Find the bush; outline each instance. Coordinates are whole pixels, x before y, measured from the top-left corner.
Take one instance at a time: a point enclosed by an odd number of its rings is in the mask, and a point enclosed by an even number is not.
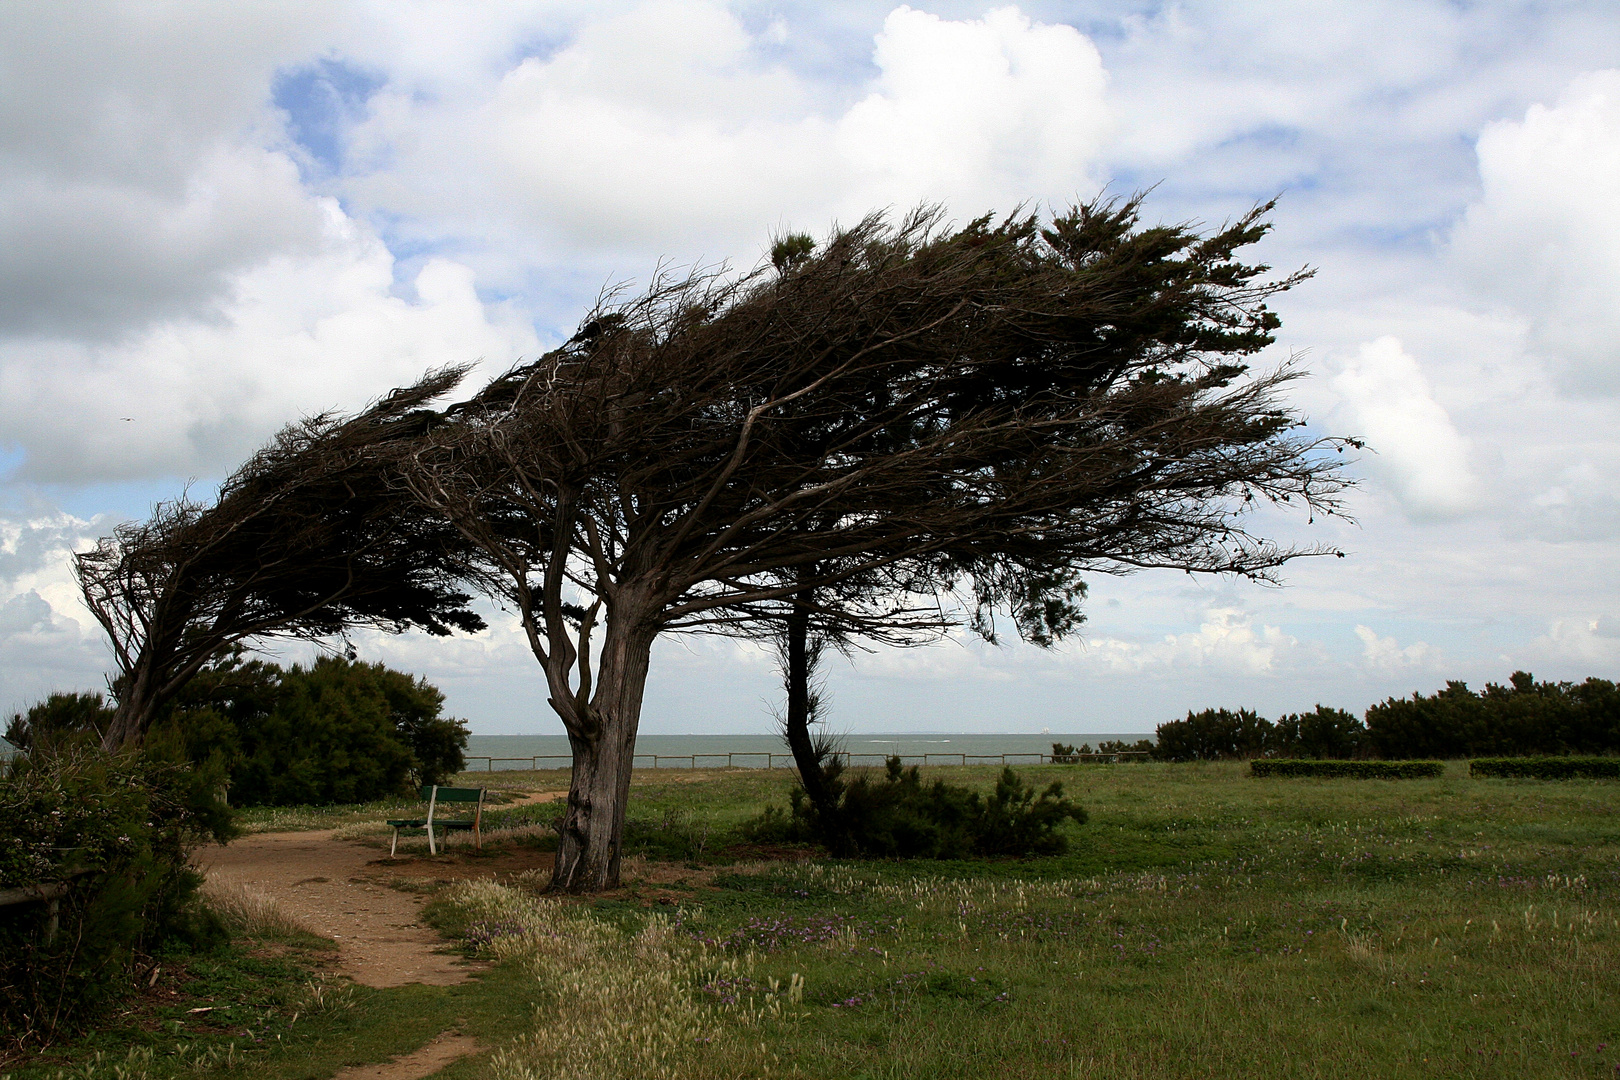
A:
[[[1470,776],[1492,778],[1565,779],[1620,779],[1620,757],[1530,757],[1513,758],[1477,759],[1470,762]]]
[[[1537,682],[1530,673],[1514,672],[1507,687],[1489,683],[1481,694],[1472,692],[1464,682],[1452,681],[1434,695],[1413,694],[1410,699],[1390,699],[1367,710],[1368,744],[1382,757],[1432,756],[1437,757],[1599,754],[1620,752],[1620,688],[1606,680],[1591,678],[1580,684]]]
[[[1252,710],[1240,709],[1235,712],[1224,709],[1205,709],[1196,714],[1189,711],[1186,721],[1172,721],[1156,728],[1157,741],[1152,751],[1158,760],[1177,762],[1257,757],[1266,751],[1272,736],[1272,725]]]
[[[1132,754],[1132,757],[1121,758],[1122,761],[1140,760],[1135,755],[1143,754],[1152,755],[1154,748],[1153,740],[1143,739],[1132,744],[1121,740],[1102,740],[1094,751],[1089,744],[1081,744],[1078,748],[1071,744],[1052,743],[1051,762],[1057,764],[1076,764],[1088,757],[1101,755]]]
[[[1155,744],[1153,740],[1143,738],[1133,743],[1128,743],[1122,740],[1104,740],[1099,743],[1098,752],[1104,754],[1122,753],[1129,752],[1135,754],[1146,754],[1151,756],[1155,748]],[[1141,760],[1139,757],[1121,759],[1126,761],[1135,760]]]
[[[1437,761],[1369,761],[1294,759],[1258,759],[1251,762],[1251,775],[1255,777],[1299,777],[1377,779],[1411,779],[1440,777],[1444,772],[1444,763]]]
[[[1066,849],[1066,839],[1056,831],[1065,819],[1083,823],[1087,813],[1064,796],[1061,783],[1054,782],[1038,795],[1009,768],[1004,768],[993,793],[986,797],[940,780],[924,786],[917,766],[906,770],[897,756],[887,760],[887,778],[876,783],[866,774],[845,782],[838,764],[826,766],[825,774],[832,799],[828,806],[815,807],[800,789],[792,792],[790,813],[770,808],[744,831],[751,840],[819,842],[838,857],[951,858],[979,856],[1059,854]]]
[[[0,890],[30,885],[67,885],[58,902],[60,924],[53,936],[45,903],[16,904],[0,909],[0,1030],[17,1045],[36,1044],[82,1029],[131,988],[131,974],[139,959],[176,948],[205,947],[223,939],[223,929],[195,899],[202,878],[187,863],[189,848],[208,839],[225,840],[231,832],[229,812],[217,798],[221,775],[188,768],[174,745],[157,744],[140,753],[111,756],[86,746],[40,747],[0,767]]]
[[[419,786],[441,783],[463,768],[467,731],[462,721],[439,716],[444,695],[425,681],[378,665],[325,656],[307,668],[297,665],[288,669],[235,654],[206,669],[193,681],[162,728],[181,740],[193,761],[219,760],[229,772],[232,802],[243,806],[351,803],[410,794]]]
[[[1323,759],[1347,759],[1363,755],[1366,750],[1366,728],[1361,720],[1347,711],[1318,705],[1312,712],[1285,715],[1276,722],[1267,748],[1277,757]]]
[[[12,714],[5,732],[5,738],[20,750],[45,749],[66,742],[85,742],[92,738],[98,741],[101,733],[112,716],[112,710],[99,692],[51,693],[44,702],[35,703],[26,713]]]

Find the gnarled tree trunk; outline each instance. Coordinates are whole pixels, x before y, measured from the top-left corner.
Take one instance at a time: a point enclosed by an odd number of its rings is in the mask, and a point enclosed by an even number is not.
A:
[[[655,633],[639,627],[623,630],[610,618],[604,637],[597,684],[587,718],[568,732],[574,761],[570,790],[551,885],[562,892],[587,892],[618,886],[624,825],[637,731]]]

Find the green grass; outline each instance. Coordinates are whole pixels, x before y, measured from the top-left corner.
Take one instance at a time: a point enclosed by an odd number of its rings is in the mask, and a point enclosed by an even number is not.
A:
[[[558,1047],[571,1047],[580,1075],[883,1077],[1614,1077],[1620,1057],[1620,782],[1471,779],[1459,762],[1439,778],[1402,781],[1250,778],[1242,765],[1031,766],[1017,771],[1040,784],[1059,778],[1092,815],[1086,826],[1067,825],[1068,853],[1032,861],[887,863],[767,862],[735,843],[737,826],[789,791],[787,772],[641,770],[632,791],[628,851],[672,861],[665,873],[638,859],[626,863],[631,886],[614,897],[583,903],[537,899],[515,888],[452,886],[430,910],[446,933],[501,960],[490,972],[460,987],[346,991],[349,1003],[291,1022],[319,957],[308,942],[270,959],[241,947],[202,963],[185,999],[152,1030],[111,1027],[52,1064],[12,1071],[16,1080],[41,1080],[104,1055],[102,1068],[133,1045],[154,1054],[141,1076],[327,1077],[343,1062],[376,1061],[421,1045],[454,1022],[497,1052],[449,1066],[441,1076],[507,1080],[556,1075]],[[242,1029],[171,1034],[160,1027],[205,997],[241,1008]],[[566,774],[472,774],[457,778],[548,790],[564,787]],[[932,767],[924,775],[989,789],[997,768]],[[235,1040],[238,1064],[197,1070],[191,1064]],[[350,807],[350,823],[384,815]]]

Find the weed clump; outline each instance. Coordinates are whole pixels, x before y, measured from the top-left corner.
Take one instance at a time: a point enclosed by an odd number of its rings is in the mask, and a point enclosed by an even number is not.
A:
[[[904,768],[899,757],[890,757],[882,781],[865,774],[847,780],[837,760],[822,767],[827,796],[818,803],[798,788],[791,793],[788,812],[772,806],[745,828],[745,835],[755,841],[820,843],[837,857],[946,858],[1061,854],[1068,843],[1058,829],[1066,819],[1084,824],[1087,812],[1064,796],[1062,785],[1055,781],[1039,794],[1010,768],[1004,768],[993,792],[987,796],[941,781],[923,784],[918,767]]]

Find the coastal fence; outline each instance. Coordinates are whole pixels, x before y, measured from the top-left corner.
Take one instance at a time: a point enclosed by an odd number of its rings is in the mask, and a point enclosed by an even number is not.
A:
[[[1150,756],[1142,751],[1054,756],[1039,752],[1013,752],[1000,754],[928,753],[917,755],[899,755],[903,764],[935,765],[1028,764],[1114,764]],[[789,768],[793,766],[792,754],[780,752],[754,752],[734,751],[682,755],[638,754],[634,756],[635,767],[643,768]],[[569,755],[539,755],[520,757],[502,757],[468,754],[465,759],[470,770],[474,761],[485,761],[485,771],[507,771],[526,768],[535,770],[569,768],[572,760]],[[852,753],[841,751],[835,755],[846,767],[883,765],[890,756],[879,753]],[[494,769],[497,762],[503,766],[501,770]]]

